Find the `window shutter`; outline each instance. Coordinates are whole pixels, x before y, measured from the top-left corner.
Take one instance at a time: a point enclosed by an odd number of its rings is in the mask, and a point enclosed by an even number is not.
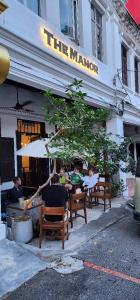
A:
[[[1,137],[0,140],[0,172],[1,182],[11,181],[15,175],[15,171],[14,154],[14,139],[12,138],[5,138]]]

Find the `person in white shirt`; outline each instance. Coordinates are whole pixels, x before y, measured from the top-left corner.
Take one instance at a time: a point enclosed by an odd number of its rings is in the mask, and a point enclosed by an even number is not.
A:
[[[93,170],[91,169],[89,169],[88,175],[82,178],[83,182],[84,190],[90,189],[94,187],[98,181],[98,174],[94,174]]]

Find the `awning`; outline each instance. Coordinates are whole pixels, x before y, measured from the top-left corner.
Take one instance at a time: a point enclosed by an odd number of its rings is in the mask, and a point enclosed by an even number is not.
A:
[[[131,16],[137,24],[138,25],[140,25],[140,0],[127,0],[125,4],[125,6]]]

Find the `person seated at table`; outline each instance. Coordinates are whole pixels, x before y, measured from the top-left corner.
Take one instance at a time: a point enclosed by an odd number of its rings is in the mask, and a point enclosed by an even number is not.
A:
[[[68,193],[65,187],[59,183],[59,175],[55,173],[51,180],[51,184],[49,187],[49,185],[45,188],[43,189],[42,194],[42,198],[45,203],[45,206],[48,207],[64,207],[65,210],[68,210]],[[60,216],[46,216],[46,220],[51,221],[60,221],[62,220]]]
[[[22,182],[20,177],[18,176],[16,176],[13,180],[14,184],[13,188],[11,190],[11,200],[13,203],[18,202],[19,197],[20,198],[23,198],[24,194],[23,196]]]
[[[70,191],[71,189],[72,191],[72,186],[70,182],[69,184],[70,180],[68,176],[65,172],[65,169],[63,168],[60,169],[59,178],[59,183],[65,186],[66,189]]]
[[[65,169],[63,168],[60,169],[59,178],[59,183],[63,185],[68,182],[69,182],[69,178],[67,174],[65,173]]]
[[[82,183],[82,177],[83,177],[81,173],[80,174],[80,170],[79,167],[75,167],[73,172],[70,177],[71,181],[71,184],[74,185],[81,185]]]
[[[83,178],[83,184],[84,190],[90,189],[94,187],[98,181],[98,175],[96,174],[94,174],[93,169],[89,169],[88,173],[89,174],[84,177]]]

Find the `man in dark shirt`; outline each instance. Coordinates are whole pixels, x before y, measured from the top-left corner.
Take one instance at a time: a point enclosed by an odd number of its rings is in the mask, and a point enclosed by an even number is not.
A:
[[[58,174],[56,174],[52,177],[51,182],[51,186],[48,186],[43,190],[42,195],[42,199],[44,200],[46,208],[47,207],[63,207],[66,209],[68,209],[68,195],[67,191],[64,186],[62,186],[59,182],[59,178]],[[57,216],[47,216],[46,219],[52,221],[60,221],[61,219],[61,217]]]
[[[23,190],[21,185],[21,181],[20,177],[16,176],[13,180],[14,184],[14,186],[11,191],[11,200],[13,203],[18,202],[18,199],[23,197]]]

